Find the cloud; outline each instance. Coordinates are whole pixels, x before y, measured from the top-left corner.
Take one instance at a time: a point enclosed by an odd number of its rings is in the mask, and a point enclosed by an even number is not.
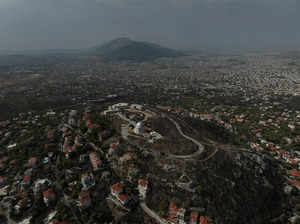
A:
[[[296,0],[159,0],[0,0],[0,49],[7,48],[74,48],[90,46],[121,36],[126,36],[160,43],[171,47],[188,48],[200,48],[204,46],[243,46],[247,47],[260,46],[270,43],[274,45],[300,45],[299,34],[297,23],[300,19],[300,12],[296,12]]]
[[[95,0],[95,2],[104,6],[110,7],[113,8],[126,9],[131,8],[144,7],[146,2],[148,1],[138,0]]]

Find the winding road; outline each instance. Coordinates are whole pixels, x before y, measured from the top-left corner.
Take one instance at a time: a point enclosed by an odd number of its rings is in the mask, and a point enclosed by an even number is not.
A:
[[[141,202],[140,205],[144,212],[146,213],[155,220],[159,223],[162,224],[168,224],[168,221],[162,218],[148,207],[145,202]]]
[[[187,155],[179,155],[169,154],[170,157],[177,159],[191,159],[202,154],[204,150],[204,146],[198,141],[191,137],[184,134],[179,124],[173,119],[168,116],[164,116],[168,119],[175,125],[177,129],[180,134],[181,135],[188,140],[192,141],[192,142],[198,146],[198,150],[194,153]]]
[[[200,142],[193,138],[184,134],[180,126],[176,121],[165,114],[163,112],[162,117],[165,117],[171,121],[176,127],[181,136],[190,141],[191,141],[198,146],[198,150],[194,153],[187,155],[179,155],[169,154],[169,157],[176,159],[193,159],[197,156],[201,155],[204,151],[204,146]],[[165,219],[161,217],[154,211],[150,209],[144,201],[140,201],[140,207],[142,208],[144,212],[156,221],[157,223],[162,224],[169,224],[169,222]],[[122,119],[127,121],[131,124],[133,122],[120,113],[116,114]],[[208,160],[209,159],[215,155],[218,150],[216,149],[213,153],[203,160],[204,161]]]

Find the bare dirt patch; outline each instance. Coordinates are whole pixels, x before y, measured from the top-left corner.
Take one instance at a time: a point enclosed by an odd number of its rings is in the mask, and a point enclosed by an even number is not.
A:
[[[159,118],[151,121],[151,125],[152,129],[158,132],[164,136],[164,140],[160,141],[154,145],[156,149],[160,150],[164,152],[168,152],[173,154],[182,155],[187,155],[196,152],[198,149],[197,145],[196,145],[192,142],[182,137],[176,128],[174,124],[171,123],[168,119],[164,118]]]

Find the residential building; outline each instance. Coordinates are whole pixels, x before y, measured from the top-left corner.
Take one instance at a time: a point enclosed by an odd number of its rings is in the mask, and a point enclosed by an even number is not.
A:
[[[27,175],[25,177],[24,175],[23,181],[21,183],[22,188],[26,188],[30,186],[31,184],[31,176]]]
[[[48,206],[53,202],[56,200],[56,195],[50,187],[49,189],[43,192],[43,197],[44,203]]]
[[[1,188],[5,186],[7,182],[5,177],[1,176],[0,177],[0,188]]]
[[[213,223],[211,218],[206,216],[201,216],[200,219],[200,224],[212,224]]]
[[[298,170],[297,170],[293,169],[295,170],[290,170],[289,173],[291,177],[295,178],[299,178],[300,176],[300,171]]]
[[[121,164],[131,160],[135,155],[132,153],[126,153],[121,157],[120,157],[119,161]]]
[[[120,202],[122,205],[126,205],[127,204],[129,200],[129,196],[126,194],[119,194],[117,198]]]
[[[82,191],[79,195],[79,203],[80,207],[84,209],[89,207],[91,206],[91,202],[90,193],[87,191]]]
[[[142,121],[140,122],[138,122],[133,131],[134,131],[134,133],[139,135],[145,133],[144,122]]]
[[[144,199],[145,198],[146,198],[147,191],[148,189],[148,181],[144,179],[139,179],[138,182],[138,188],[140,196],[140,197]]]
[[[26,208],[29,208],[31,206],[32,202],[30,198],[28,197],[26,197],[18,201],[16,205],[15,204],[14,208],[17,214],[19,214],[21,211],[22,210]]]
[[[98,156],[96,152],[91,152],[89,155],[90,161],[93,167],[94,171],[95,171],[103,167],[103,163],[102,162]]]
[[[123,184],[121,183],[117,183],[111,186],[111,194],[116,197],[123,191]]]
[[[170,202],[169,207],[169,213],[168,220],[172,223],[177,224],[175,223],[183,224],[185,223],[184,219],[185,215],[185,211],[187,211],[183,208],[178,208],[176,204],[174,202]]]
[[[190,215],[190,224],[197,224],[198,222],[198,220],[199,212],[196,211],[192,211]]]
[[[81,179],[81,183],[84,189],[88,189],[90,187],[95,185],[95,183],[94,178],[92,174],[84,173],[83,175],[82,173]]]
[[[24,166],[25,167],[34,167],[35,166],[37,162],[37,158],[35,157],[31,157],[28,161]]]

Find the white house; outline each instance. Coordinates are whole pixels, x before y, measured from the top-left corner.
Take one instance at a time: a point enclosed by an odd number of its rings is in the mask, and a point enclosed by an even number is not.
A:
[[[146,198],[146,196],[148,188],[148,181],[144,179],[139,179],[138,182],[138,187],[139,193],[142,199],[143,197],[143,199]]]

